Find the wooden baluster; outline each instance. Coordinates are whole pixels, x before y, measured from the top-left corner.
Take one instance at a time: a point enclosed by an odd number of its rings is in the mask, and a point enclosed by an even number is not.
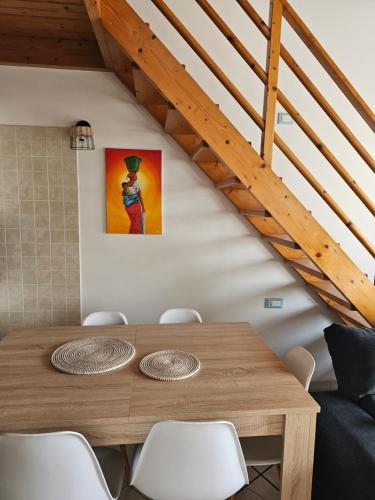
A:
[[[272,156],[275,128],[275,124],[277,101],[277,92],[280,51],[281,33],[282,19],[282,12],[283,8],[280,0],[271,0],[270,7],[270,17],[271,35],[268,43],[267,62],[266,68],[267,74],[267,83],[265,87],[263,117],[265,125],[262,136],[261,149],[261,155],[267,164],[272,165]]]
[[[301,83],[344,136],[371,169],[375,172],[375,160],[353,133],[351,129],[330,104],[317,87],[285,47],[281,43],[280,52],[280,56]],[[269,41],[271,32],[270,29],[253,7],[247,0],[237,0],[237,2],[259,30]]]
[[[370,108],[343,73],[338,67],[323,47],[314,36],[296,12],[286,0],[281,0],[284,7],[283,14],[286,20],[297,34],[333,80],[373,131],[375,132],[375,114]]]

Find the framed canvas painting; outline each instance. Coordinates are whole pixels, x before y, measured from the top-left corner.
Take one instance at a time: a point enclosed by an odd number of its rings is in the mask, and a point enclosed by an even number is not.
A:
[[[123,149],[105,148],[106,174],[106,212],[107,232],[121,234],[162,234],[162,195],[161,162],[161,150]]]

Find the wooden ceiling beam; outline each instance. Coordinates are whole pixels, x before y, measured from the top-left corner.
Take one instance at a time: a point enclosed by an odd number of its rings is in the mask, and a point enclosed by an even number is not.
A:
[[[6,35],[0,34],[0,64],[13,65],[20,65],[50,67],[58,67],[70,69],[76,69],[101,70],[105,69],[101,55],[96,42],[92,42],[62,39],[25,37]]]

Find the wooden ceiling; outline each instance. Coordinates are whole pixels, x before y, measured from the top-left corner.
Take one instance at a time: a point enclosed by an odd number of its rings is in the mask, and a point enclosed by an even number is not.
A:
[[[91,69],[106,69],[83,1],[84,0],[0,0],[0,64],[48,66],[57,67]]]

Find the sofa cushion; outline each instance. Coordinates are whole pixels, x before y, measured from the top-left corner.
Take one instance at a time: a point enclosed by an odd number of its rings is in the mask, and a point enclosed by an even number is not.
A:
[[[322,408],[317,417],[317,423],[312,500],[375,500],[375,426],[373,418],[360,408],[358,404],[351,399],[341,395],[337,392],[322,392],[311,394]]]
[[[339,392],[356,400],[368,394],[375,394],[375,328],[359,328],[333,324],[324,329],[324,334],[332,360],[333,366],[337,380]]]
[[[359,402],[360,407],[375,419],[375,395],[369,394],[360,399]]]

